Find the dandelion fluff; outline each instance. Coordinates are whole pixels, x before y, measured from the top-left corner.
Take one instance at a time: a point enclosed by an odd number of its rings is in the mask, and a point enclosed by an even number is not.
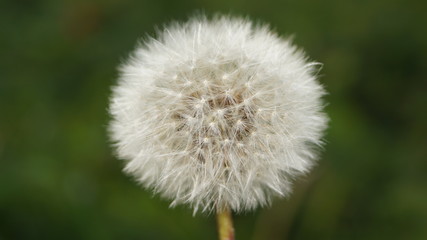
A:
[[[126,161],[125,171],[145,187],[172,201],[171,205],[188,204],[196,211],[206,212],[228,208],[237,211],[251,210],[257,207],[269,204],[274,196],[285,196],[290,193],[292,180],[297,176],[309,171],[316,159],[315,148],[321,144],[322,133],[326,126],[327,118],[322,111],[324,90],[315,78],[316,63],[308,62],[302,51],[293,46],[289,40],[281,38],[269,30],[268,26],[256,25],[245,19],[220,16],[212,19],[199,17],[180,24],[174,23],[161,30],[156,38],[151,38],[138,46],[131,56],[120,68],[121,72],[118,83],[113,89],[110,108],[111,116],[110,131],[119,157]]]

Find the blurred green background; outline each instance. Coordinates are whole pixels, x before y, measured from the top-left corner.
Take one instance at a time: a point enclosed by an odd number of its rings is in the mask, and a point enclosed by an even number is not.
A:
[[[154,33],[155,27],[174,19],[183,20],[197,10],[248,15],[255,19],[270,23],[282,35],[294,34],[296,44],[304,48],[310,57],[324,64],[320,80],[330,93],[326,98],[329,103],[327,110],[331,120],[321,161],[312,173],[298,181],[292,198],[275,201],[271,207],[235,217],[237,239],[267,240],[286,239],[427,239],[427,1],[411,0],[344,1],[340,0],[311,1],[305,0],[273,1],[216,0],[148,1],[107,0],[103,1],[59,0],[2,0],[0,6],[0,239],[216,239],[215,218],[204,215],[193,216],[184,206],[169,210],[167,202],[142,189],[120,171],[124,164],[113,156],[105,130],[109,119],[107,111],[110,88],[117,75],[117,65],[131,52],[138,38]]]

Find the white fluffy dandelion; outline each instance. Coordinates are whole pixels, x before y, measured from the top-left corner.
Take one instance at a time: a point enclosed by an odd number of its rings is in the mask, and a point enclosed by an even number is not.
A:
[[[316,63],[307,62],[305,55],[287,40],[279,37],[266,26],[255,25],[243,18],[218,17],[211,20],[199,17],[182,24],[172,24],[162,30],[157,36],[138,46],[128,61],[121,66],[121,73],[118,84],[113,89],[110,110],[112,117],[110,128],[112,138],[115,143],[119,157],[126,160],[125,171],[135,177],[137,181],[164,197],[173,200],[171,205],[188,204],[196,211],[209,211],[229,208],[235,211],[249,210],[268,204],[274,196],[285,196],[290,193],[292,178],[308,171],[316,158],[314,148],[321,143],[322,134],[328,119],[322,111],[322,96],[325,92],[315,77]]]

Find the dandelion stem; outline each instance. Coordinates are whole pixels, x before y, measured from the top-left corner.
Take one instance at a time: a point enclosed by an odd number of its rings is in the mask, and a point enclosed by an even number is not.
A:
[[[220,212],[217,212],[217,222],[218,228],[219,240],[234,240],[234,230],[231,211],[228,207]]]

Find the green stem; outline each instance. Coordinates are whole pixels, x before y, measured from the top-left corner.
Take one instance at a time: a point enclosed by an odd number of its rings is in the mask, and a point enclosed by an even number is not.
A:
[[[227,208],[220,212],[217,212],[217,222],[218,228],[219,240],[234,240],[234,229],[233,225],[232,216],[230,209]]]

